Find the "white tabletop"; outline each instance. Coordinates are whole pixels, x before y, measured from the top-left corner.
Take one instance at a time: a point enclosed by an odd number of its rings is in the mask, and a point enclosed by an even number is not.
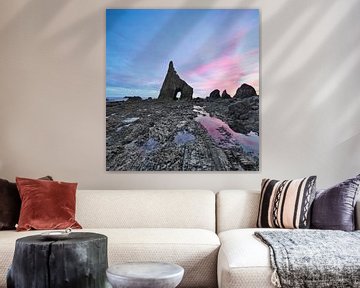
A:
[[[146,279],[163,279],[177,277],[181,274],[183,274],[184,270],[181,266],[175,264],[158,262],[136,262],[130,263],[119,264],[112,266],[108,268],[107,273],[111,274],[115,276],[127,278]]]

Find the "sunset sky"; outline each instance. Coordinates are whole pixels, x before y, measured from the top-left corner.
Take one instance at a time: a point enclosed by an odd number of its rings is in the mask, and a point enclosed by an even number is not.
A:
[[[185,9],[169,10],[107,9],[106,14],[106,97],[113,97],[136,96],[157,98],[168,68],[168,64],[171,59],[179,76],[195,89],[193,97],[207,97],[213,89],[226,90],[232,97],[235,93],[237,88],[243,83],[247,83],[253,86],[259,94],[259,13],[257,9],[237,10],[191,10]]]

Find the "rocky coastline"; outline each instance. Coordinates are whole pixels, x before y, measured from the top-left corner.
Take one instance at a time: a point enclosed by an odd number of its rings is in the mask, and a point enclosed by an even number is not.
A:
[[[254,88],[247,84],[242,84],[233,96],[229,95],[225,90],[221,92],[217,89],[213,91],[205,98],[193,98],[193,88],[180,78],[175,70],[171,61],[158,98],[144,100],[140,97],[130,97],[125,101],[106,101],[106,170],[111,171],[259,171],[259,98]],[[180,91],[180,98],[175,97]]]

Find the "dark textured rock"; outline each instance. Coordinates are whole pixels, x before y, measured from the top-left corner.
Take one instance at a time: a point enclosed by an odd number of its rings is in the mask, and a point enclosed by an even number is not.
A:
[[[177,93],[179,92],[181,93],[180,98],[180,100],[191,100],[192,98],[193,92],[193,88],[180,78],[175,69],[172,61],[170,61],[167,73],[161,88],[160,93],[158,99],[161,100],[177,100]]]
[[[241,99],[254,96],[257,96],[256,91],[252,86],[245,83],[238,88],[235,95],[234,94],[234,98],[239,98]]]
[[[228,91],[224,90],[221,95],[222,98],[225,99],[229,99],[232,97],[226,92]]]
[[[220,91],[217,89],[216,89],[212,91],[209,96],[210,99],[218,99],[222,96],[220,96]]]
[[[235,131],[240,133],[247,134],[252,131],[253,132],[259,133],[259,96],[251,96],[253,97],[248,97],[244,99],[239,100],[233,103],[228,106],[228,123],[231,128]]]
[[[228,124],[237,119],[229,113],[228,104],[238,102],[234,99],[226,100],[221,98],[214,100],[199,98],[195,98],[191,101],[160,101],[156,99],[147,101],[135,102],[118,102],[114,105],[107,103],[106,116],[106,170],[111,171],[234,171],[244,170],[257,171],[259,166],[258,155],[245,151],[239,146],[225,148],[232,140],[228,139],[226,130],[220,129],[219,133],[224,136],[224,145],[220,147],[211,137],[206,130],[196,119],[201,113],[194,111],[203,108],[211,117],[215,117]],[[258,131],[258,115],[253,114],[255,119],[246,119],[244,131]],[[136,121],[131,122],[123,120],[140,118]],[[255,104],[250,106],[255,107]]]

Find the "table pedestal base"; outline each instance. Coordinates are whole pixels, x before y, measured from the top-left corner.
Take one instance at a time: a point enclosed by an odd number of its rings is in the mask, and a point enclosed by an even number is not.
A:
[[[21,238],[16,241],[15,251],[12,265],[7,277],[7,287],[10,288],[71,288],[94,288],[105,287],[106,277],[106,270],[108,265],[107,258],[107,237],[101,234],[81,232],[82,233],[71,233],[68,239],[55,241],[44,240],[41,235],[32,236]]]

